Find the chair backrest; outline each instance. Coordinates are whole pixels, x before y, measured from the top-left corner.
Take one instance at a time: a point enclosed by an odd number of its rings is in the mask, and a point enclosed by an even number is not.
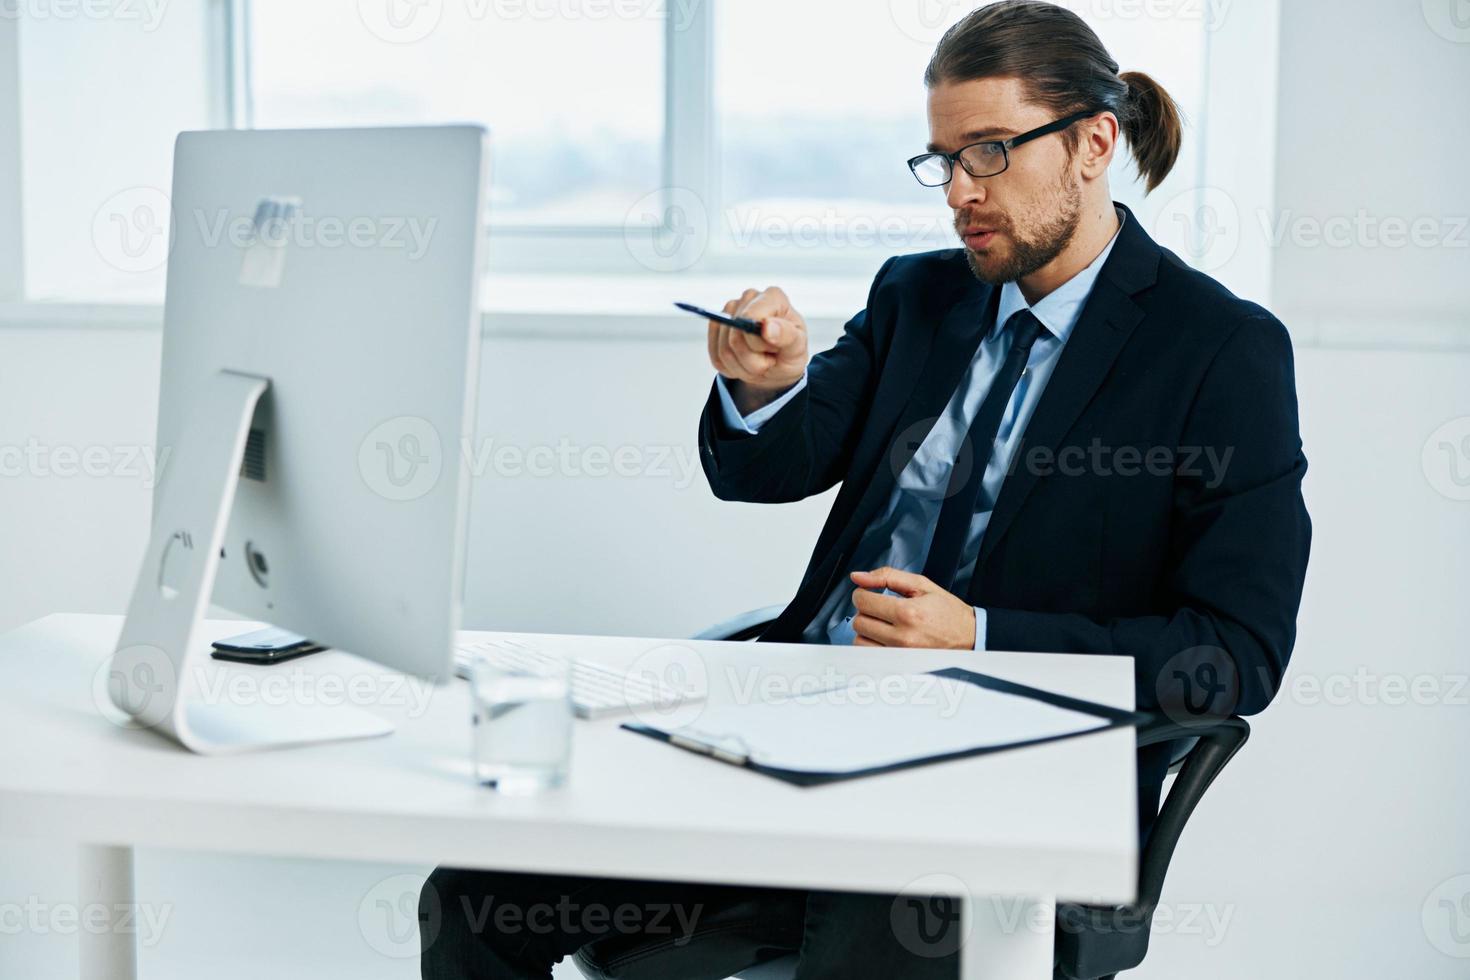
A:
[[[773,605],[748,611],[720,622],[694,635],[692,639],[740,641],[755,639],[778,617],[785,607],[781,605]]]
[[[1139,747],[1168,742],[1182,742],[1188,749],[1170,769],[1178,773],[1152,828],[1140,858],[1138,898],[1132,905],[1103,907],[1069,903],[1057,906],[1057,977],[1067,980],[1098,980],[1138,966],[1147,953],[1152,915],[1158,905],[1166,873],[1186,822],[1212,782],[1249,737],[1250,727],[1244,719],[1235,717],[1182,725],[1160,717],[1138,731]]]

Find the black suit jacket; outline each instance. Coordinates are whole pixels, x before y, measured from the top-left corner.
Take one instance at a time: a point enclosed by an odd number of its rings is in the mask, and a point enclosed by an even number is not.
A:
[[[1155,243],[1130,213],[1040,400],[998,496],[966,599],[988,611],[987,649],[1133,655],[1138,707],[1191,716],[1259,712],[1278,690],[1291,651],[1309,548],[1310,524],[1300,490],[1306,463],[1300,443],[1291,346],[1283,325],[1262,307],[1241,299]],[[701,457],[711,488],[721,498],[770,504],[797,500],[842,484],[794,599],[761,639],[796,642],[841,575],[862,532],[888,499],[899,474],[943,410],[977,348],[1000,290],[974,279],[961,249],[891,258],[872,283],[866,309],[850,321],[837,345],[811,359],[808,386],[754,435],[734,434],[723,423],[713,390],[700,422]],[[1163,780],[1158,758],[1139,772],[1143,786]]]

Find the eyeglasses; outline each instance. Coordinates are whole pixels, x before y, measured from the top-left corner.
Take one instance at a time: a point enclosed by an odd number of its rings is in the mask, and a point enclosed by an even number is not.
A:
[[[1008,139],[983,141],[968,145],[951,154],[934,152],[922,154],[907,160],[907,165],[921,185],[928,187],[945,186],[953,177],[953,164],[957,161],[973,179],[994,176],[1005,171],[1009,165],[1009,151],[1025,143],[1062,130],[1077,122],[1097,114],[1096,109],[1076,113]]]

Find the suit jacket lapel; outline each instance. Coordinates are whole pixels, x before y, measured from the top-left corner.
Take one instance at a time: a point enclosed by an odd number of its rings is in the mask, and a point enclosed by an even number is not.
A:
[[[1103,383],[1117,357],[1144,314],[1132,297],[1155,282],[1160,250],[1139,225],[1136,217],[1128,213],[1118,240],[1103,267],[1015,453],[986,530],[972,583],[980,582],[978,571],[1002,538],[1038,479],[1034,468],[1025,465],[1026,454],[1042,446],[1054,452]]]
[[[995,316],[1000,290],[977,282],[945,315],[931,342],[922,368],[907,381],[907,391],[898,393],[896,422],[876,427],[882,438],[871,447],[881,453],[870,465],[870,475],[846,528],[851,532],[839,541],[839,551],[848,551],[871,522],[881,504],[890,497],[898,477],[937,422],[974,357]]]

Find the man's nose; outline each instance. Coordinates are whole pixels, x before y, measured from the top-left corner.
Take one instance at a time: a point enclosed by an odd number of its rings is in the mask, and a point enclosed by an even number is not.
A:
[[[947,203],[951,209],[958,210],[968,205],[985,203],[987,192],[984,180],[971,177],[963,168],[956,163],[953,167],[951,179],[947,187]]]

